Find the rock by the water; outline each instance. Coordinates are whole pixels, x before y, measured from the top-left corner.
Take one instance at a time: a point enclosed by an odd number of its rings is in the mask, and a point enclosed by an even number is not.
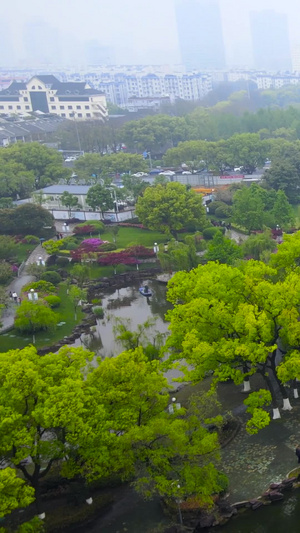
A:
[[[271,491],[269,495],[270,500],[273,501],[278,501],[283,499],[284,497],[282,493],[278,491]]]

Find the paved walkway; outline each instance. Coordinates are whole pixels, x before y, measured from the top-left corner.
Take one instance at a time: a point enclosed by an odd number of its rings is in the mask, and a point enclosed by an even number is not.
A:
[[[40,244],[33,251],[30,255],[26,261],[24,269],[20,276],[14,279],[7,288],[7,292],[16,292],[19,297],[22,289],[28,282],[34,281],[34,277],[27,274],[26,267],[31,264],[36,263],[41,257],[44,262],[49,256]],[[2,328],[0,328],[0,334],[12,328],[14,323],[14,319],[16,311],[18,305],[11,301],[8,305],[8,307],[4,310],[1,318]]]

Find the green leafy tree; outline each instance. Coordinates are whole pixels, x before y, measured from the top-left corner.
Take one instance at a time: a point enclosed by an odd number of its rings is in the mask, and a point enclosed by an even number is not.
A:
[[[299,191],[298,191],[300,179],[300,175],[298,170],[296,166],[288,160],[289,161],[273,161],[272,168],[267,170],[264,175],[264,180],[267,186],[272,188],[277,191],[282,190],[291,203],[297,203],[299,199]]]
[[[125,190],[129,196],[131,196],[134,200],[135,202],[141,196],[147,187],[149,187],[149,183],[140,178],[136,176],[128,175],[124,176],[123,176],[122,180],[124,185]]]
[[[192,237],[187,243],[179,242],[172,239],[168,243],[167,247],[167,251],[160,251],[158,255],[159,260],[162,267],[164,271],[169,271],[190,270],[198,265],[198,259],[196,254],[196,250],[195,241]]]
[[[201,196],[197,196],[195,192],[191,190],[187,190],[185,186],[179,183],[169,183],[165,186],[159,185],[155,187],[147,188],[144,193],[143,197],[140,197],[136,205],[136,213],[140,220],[147,228],[164,232],[176,238],[178,231],[192,225],[200,229],[204,227],[206,223],[206,218]]]
[[[75,285],[72,285],[69,291],[69,296],[73,304],[74,308],[75,320],[77,320],[77,310],[79,305],[81,305],[82,301],[86,301],[87,297],[87,290]]]
[[[55,234],[54,218],[49,211],[38,205],[27,203],[12,209],[0,209],[0,231],[2,234],[17,235],[33,235],[45,238],[49,238]]]
[[[299,231],[294,234],[290,235],[286,234],[284,236],[284,241],[278,247],[277,253],[272,255],[270,259],[270,265],[275,268],[283,276],[290,272],[294,271],[298,273],[300,264],[300,233]]]
[[[79,264],[77,264],[72,268],[71,273],[72,277],[76,279],[80,288],[82,288],[83,285],[85,281],[89,279],[89,270],[88,266]]]
[[[130,319],[123,319],[116,317],[113,330],[116,341],[121,344],[122,348],[125,350],[134,350],[139,347],[143,347],[144,353],[149,360],[159,359],[160,355],[160,349],[161,349],[166,336],[165,334],[161,333],[157,330],[153,329],[156,323],[156,319],[149,319],[142,324],[139,324],[135,330],[132,329],[132,323]]]
[[[13,276],[13,274],[11,266],[8,262],[2,260],[1,262],[0,260],[0,285],[6,285],[9,283]]]
[[[235,193],[233,203],[233,221],[240,226],[245,228],[248,230],[259,230],[263,228],[265,220],[264,202],[257,187],[252,185],[250,188],[244,187]]]
[[[141,155],[124,153],[107,155],[103,156],[99,154],[85,154],[85,156],[78,159],[75,164],[75,172],[80,177],[89,177],[94,176],[99,179],[105,179],[111,174],[134,173],[147,170],[147,165],[142,156]]]
[[[86,200],[87,204],[95,211],[98,210],[101,212],[102,218],[104,212],[113,208],[114,206],[114,202],[112,196],[111,191],[102,185],[98,184],[90,188],[87,195]]]
[[[17,246],[15,240],[11,237],[3,235],[0,235],[0,260],[6,259],[7,260],[11,259],[16,256]]]
[[[22,332],[34,333],[38,331],[44,330],[55,329],[58,321],[58,315],[52,311],[45,301],[41,300],[34,302],[24,300],[18,308],[16,312],[15,323],[15,328]]]
[[[278,386],[283,402],[283,409],[290,409],[287,392],[279,378],[276,371],[278,345],[287,347],[288,353],[294,348],[299,346],[299,296],[300,278],[294,271],[282,281],[275,282],[277,272],[260,262],[248,261],[239,267],[210,263],[189,273],[178,272],[169,283],[168,299],[176,306],[169,314],[171,334],[166,343],[167,349],[173,350],[173,359],[185,361],[190,365],[186,372],[188,379],[199,381],[203,379],[208,372],[212,372],[214,383],[231,379],[237,384],[247,381],[251,375],[260,374],[271,397],[274,418],[280,417],[277,393],[274,389],[274,382]],[[262,420],[268,421],[266,416],[256,418],[261,426]],[[253,418],[250,432],[255,432],[255,420]],[[175,305],[178,300],[184,303]],[[266,402],[270,396],[264,396]],[[245,384],[245,390],[249,390]]]
[[[288,228],[292,226],[294,221],[294,216],[292,208],[288,200],[286,195],[283,190],[278,190],[276,194],[276,199],[273,207],[272,212],[276,225],[278,225],[282,228]]]
[[[242,258],[243,253],[241,247],[233,242],[231,239],[225,238],[223,234],[220,231],[215,234],[212,241],[208,245],[207,250],[204,257],[208,261],[217,261],[220,263],[225,263],[230,265],[234,264],[237,260]]]
[[[78,197],[72,194],[67,191],[64,191],[60,198],[60,201],[62,205],[68,207],[69,217],[71,217],[71,213],[72,209],[74,209],[80,207]]]
[[[250,235],[249,238],[244,241],[242,247],[243,252],[245,257],[250,257],[256,260],[262,260],[262,254],[265,252],[273,252],[276,248],[276,243],[272,237],[270,230],[266,230],[262,233],[259,233],[255,235]]]
[[[26,507],[34,501],[34,489],[25,485],[25,480],[18,478],[15,470],[9,467],[0,470],[0,492],[1,496],[0,501],[0,516],[1,518],[9,514],[17,508]]]

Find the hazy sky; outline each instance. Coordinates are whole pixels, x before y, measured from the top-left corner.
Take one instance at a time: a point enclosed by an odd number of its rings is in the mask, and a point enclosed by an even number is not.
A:
[[[59,32],[53,33],[64,49],[80,49],[83,42],[96,38],[103,46],[114,46],[117,62],[138,62],[147,63],[156,60],[161,63],[180,62],[174,6],[176,0],[31,0],[14,0],[10,2],[3,2],[1,8],[0,32],[1,56],[3,61],[3,46],[1,38],[11,45],[8,47],[15,50],[15,59],[20,62],[26,55],[24,44],[24,27],[37,19],[45,21],[51,29],[57,28]],[[291,43],[299,42],[300,4],[299,0],[231,0],[219,0],[222,16],[227,62],[229,66],[236,64],[242,65],[251,64],[251,46],[249,26],[249,10],[275,9],[281,13],[287,13],[289,17]],[[189,0],[182,0],[188,6]],[[42,41],[43,33],[38,37]]]

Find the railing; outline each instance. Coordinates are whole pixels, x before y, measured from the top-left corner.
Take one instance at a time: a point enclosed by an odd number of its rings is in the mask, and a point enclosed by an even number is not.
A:
[[[26,263],[24,260],[19,267],[18,269],[17,276],[18,277],[20,277],[25,267]]]

